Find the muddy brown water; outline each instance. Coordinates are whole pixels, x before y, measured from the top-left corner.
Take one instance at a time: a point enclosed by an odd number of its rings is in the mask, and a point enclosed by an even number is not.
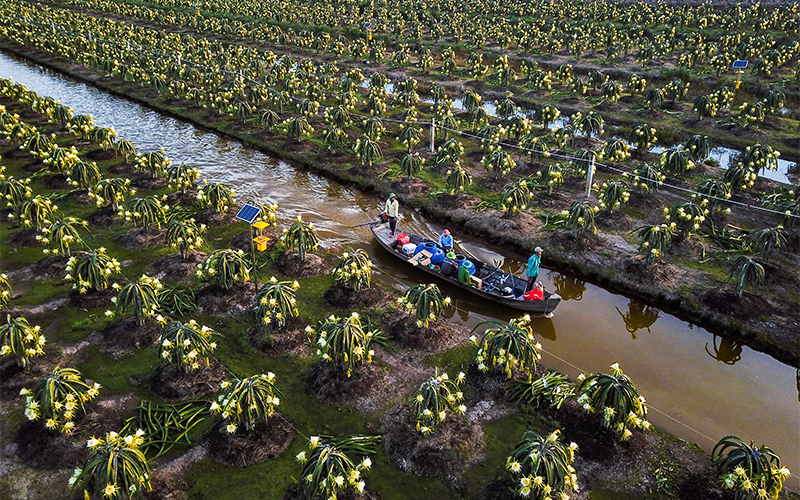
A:
[[[605,371],[616,361],[632,379],[650,404],[649,419],[660,428],[710,450],[718,439],[731,434],[770,446],[795,473],[800,475],[800,372],[767,355],[730,342],[688,322],[573,277],[547,269],[546,251],[540,276],[549,290],[556,290],[565,297],[552,319],[536,318],[534,324],[544,346],[543,365],[574,377],[583,372]],[[31,64],[0,54],[0,76],[20,82],[42,95],[52,96],[78,113],[91,114],[99,125],[114,127],[119,136],[133,141],[141,153],[163,147],[171,162],[196,165],[208,180],[233,185],[240,203],[250,199],[279,204],[279,220],[286,222],[301,216],[314,224],[324,247],[336,251],[348,245],[367,249],[375,265],[376,278],[400,290],[414,284],[431,280],[429,275],[405,266],[374,242],[367,227],[350,227],[373,220],[384,201],[355,188],[338,184],[232,141]],[[454,299],[449,318],[472,327],[487,319],[508,320],[520,313],[482,302],[460,290],[443,286],[443,291]],[[455,234],[458,250],[522,275],[526,256],[512,255],[472,237]],[[434,238],[443,227],[401,207],[403,229]],[[787,486],[799,489],[800,481],[795,476]]]

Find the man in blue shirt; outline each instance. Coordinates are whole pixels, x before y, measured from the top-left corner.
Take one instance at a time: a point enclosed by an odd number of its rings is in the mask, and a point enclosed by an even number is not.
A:
[[[541,262],[541,256],[543,249],[537,246],[535,249],[534,254],[529,258],[526,273],[525,273],[528,278],[527,284],[525,290],[526,292],[532,289],[538,279],[540,262]]]
[[[450,234],[449,229],[444,229],[444,230],[438,241],[438,246],[443,249],[445,253],[452,251],[453,245],[453,238]]]

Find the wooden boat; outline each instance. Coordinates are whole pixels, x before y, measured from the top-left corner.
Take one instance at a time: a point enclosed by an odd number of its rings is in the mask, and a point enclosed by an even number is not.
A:
[[[469,259],[476,268],[470,286],[460,282],[457,277],[458,266],[453,259],[446,259],[439,267],[429,263],[425,253],[418,253],[414,256],[406,254],[395,238],[391,238],[388,224],[377,222],[369,224],[374,236],[381,246],[398,258],[417,268],[485,299],[508,307],[528,312],[534,315],[544,315],[550,317],[562,298],[557,294],[544,291],[542,300],[525,300],[523,296],[527,284],[527,280],[501,269],[474,259]],[[429,239],[407,233],[411,243],[416,246],[427,243],[436,244]]]

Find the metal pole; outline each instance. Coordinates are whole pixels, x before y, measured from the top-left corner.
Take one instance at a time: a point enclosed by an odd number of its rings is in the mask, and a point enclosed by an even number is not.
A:
[[[596,155],[592,154],[591,162],[587,170],[586,186],[585,193],[585,198],[589,197],[591,192],[593,175],[595,167],[595,156]]]
[[[254,225],[250,224],[250,233],[251,253],[253,265],[253,276],[255,284],[257,289],[259,288],[258,277],[258,272],[256,259],[255,248],[253,233],[253,226]]]
[[[430,153],[433,154],[435,153],[435,118],[431,118],[430,137]]]

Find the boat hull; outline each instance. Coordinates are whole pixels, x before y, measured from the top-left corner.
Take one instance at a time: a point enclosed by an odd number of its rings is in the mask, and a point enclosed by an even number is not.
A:
[[[426,265],[416,265],[418,269],[491,302],[536,315],[550,316],[561,301],[561,297],[557,294],[545,292],[543,300],[523,300],[520,293],[524,291],[526,280],[484,263],[472,262],[478,266],[478,277],[484,276],[490,279],[489,283],[500,282],[515,291],[512,295],[506,296],[463,284],[454,277],[448,276],[437,270],[430,268]],[[377,222],[369,226],[376,240],[383,248],[396,257],[406,262],[410,266],[414,266],[409,260],[409,256],[402,253],[396,244],[395,239],[390,236],[390,231],[387,224]],[[429,240],[410,234],[413,244]]]

